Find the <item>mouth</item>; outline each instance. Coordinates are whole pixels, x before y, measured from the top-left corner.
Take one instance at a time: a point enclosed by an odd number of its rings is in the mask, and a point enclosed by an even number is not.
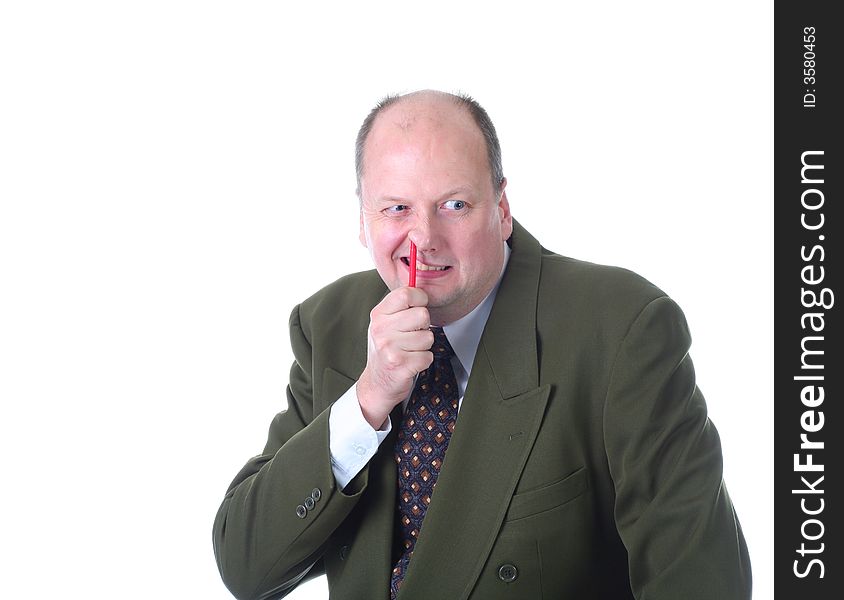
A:
[[[418,272],[433,271],[445,271],[451,269],[451,266],[442,266],[428,265],[424,263],[417,258],[416,267]],[[408,257],[402,257],[401,259],[404,264],[409,267],[410,265]]]

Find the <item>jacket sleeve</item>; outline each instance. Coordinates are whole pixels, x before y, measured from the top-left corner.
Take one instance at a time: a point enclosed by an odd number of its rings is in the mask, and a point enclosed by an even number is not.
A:
[[[605,448],[616,493],[614,516],[619,534],[627,549],[631,587],[638,600],[710,599],[743,600],[751,598],[751,575],[749,559],[742,532],[722,478],[722,455],[718,433],[708,418],[704,398],[696,385],[693,365],[688,353],[691,340],[684,316],[675,302],[664,296],[651,301],[638,315],[621,343],[614,363],[604,409]]]
[[[287,391],[288,408],[273,418],[263,453],[249,460],[232,482],[217,513],[213,528],[213,538],[215,557],[223,581],[235,597],[241,600],[282,598],[304,580],[323,572],[321,557],[328,539],[357,503],[367,484],[368,468],[364,468],[344,490],[337,490],[331,466],[329,447],[329,409],[314,415],[312,350],[303,330],[297,306],[290,318],[291,342],[295,358]]]

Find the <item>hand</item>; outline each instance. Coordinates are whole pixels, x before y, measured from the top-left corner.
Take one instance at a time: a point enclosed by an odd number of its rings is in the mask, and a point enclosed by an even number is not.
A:
[[[416,375],[430,366],[434,357],[430,349],[435,338],[430,329],[430,317],[427,307],[428,295],[420,288],[402,287],[392,291],[371,311],[368,332],[367,364],[357,384],[357,395],[364,417],[374,429],[380,429],[394,407],[409,396]]]

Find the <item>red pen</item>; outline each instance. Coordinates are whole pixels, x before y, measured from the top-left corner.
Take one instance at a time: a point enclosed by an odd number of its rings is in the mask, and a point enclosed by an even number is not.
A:
[[[411,240],[410,245],[410,255],[409,259],[410,265],[409,280],[408,287],[416,287],[417,256],[417,249],[414,243]]]

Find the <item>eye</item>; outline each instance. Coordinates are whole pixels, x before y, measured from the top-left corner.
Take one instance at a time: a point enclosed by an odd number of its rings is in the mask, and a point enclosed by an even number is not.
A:
[[[442,205],[446,208],[450,210],[462,210],[466,208],[466,202],[461,200],[448,200]]]
[[[402,205],[398,204],[400,205],[395,205],[385,208],[383,212],[391,216],[400,214],[410,209],[407,205]]]

